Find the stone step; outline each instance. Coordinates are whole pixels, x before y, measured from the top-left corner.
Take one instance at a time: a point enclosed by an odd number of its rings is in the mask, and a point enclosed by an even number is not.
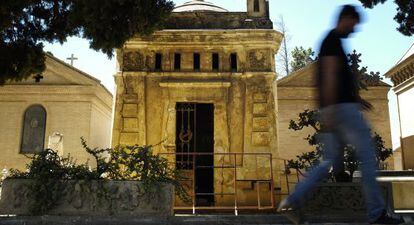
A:
[[[24,217],[0,217],[0,225],[201,225],[273,225],[292,224],[281,215],[242,215],[238,216],[228,215],[201,215],[197,216],[189,215],[178,215],[173,217],[150,217],[142,218],[114,217],[90,217],[80,216],[76,217],[52,216]],[[325,218],[313,219],[310,224],[317,224],[344,225],[351,224],[356,225],[361,224],[368,224],[363,222],[353,221],[349,218]]]

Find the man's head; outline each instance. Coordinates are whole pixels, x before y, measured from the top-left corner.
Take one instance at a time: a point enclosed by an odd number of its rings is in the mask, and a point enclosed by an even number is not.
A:
[[[339,15],[338,21],[336,29],[340,33],[342,37],[346,38],[347,37],[351,34],[355,32],[355,28],[361,21],[361,16],[356,7],[351,5],[344,5]]]

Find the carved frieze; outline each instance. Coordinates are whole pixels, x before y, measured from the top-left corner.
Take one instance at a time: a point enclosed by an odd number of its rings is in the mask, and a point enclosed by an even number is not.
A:
[[[268,55],[266,51],[264,50],[253,50],[248,52],[248,58],[251,72],[252,71],[269,71],[270,67],[270,60],[268,59]]]
[[[354,216],[365,216],[366,212],[366,204],[361,183],[325,183],[316,187],[313,191],[308,193],[304,214],[313,215],[323,212],[324,216],[337,215],[347,216],[351,214]],[[388,206],[389,204],[391,187],[387,184],[381,184],[381,191]]]
[[[143,193],[142,183],[134,181],[90,181],[80,180],[78,181],[70,181],[65,183],[65,187],[60,194],[61,196],[55,207],[48,212],[49,215],[72,216],[70,215],[89,216],[101,216],[105,215],[124,216],[166,215],[167,216],[172,215],[173,199],[174,194],[172,185],[162,184],[152,193]],[[27,186],[31,180],[19,179],[6,179],[3,184],[2,197],[0,200],[0,214],[29,215],[30,192]]]
[[[126,71],[141,71],[145,69],[145,58],[143,54],[139,52],[133,51],[129,52],[124,53],[123,62],[123,70]]]

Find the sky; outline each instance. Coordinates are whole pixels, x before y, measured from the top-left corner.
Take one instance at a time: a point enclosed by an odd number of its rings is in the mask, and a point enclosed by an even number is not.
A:
[[[365,20],[363,24],[358,27],[358,31],[346,44],[346,50],[350,52],[355,49],[362,54],[362,65],[367,66],[369,71],[375,71],[384,74],[395,65],[414,42],[414,37],[407,37],[399,33],[396,29],[398,25],[393,19],[396,13],[396,6],[393,1],[389,0],[385,4],[379,5],[373,9],[363,9]],[[282,15],[286,25],[290,39],[288,46],[292,50],[295,46],[312,47],[317,53],[321,38],[327,31],[333,27],[335,22],[334,18],[340,6],[346,4],[362,5],[356,0],[270,0],[270,18],[276,23]],[[83,71],[97,78],[114,94],[115,86],[113,76],[116,71],[116,63],[115,58],[109,59],[103,54],[90,49],[88,41],[74,37],[68,39],[68,41],[62,45],[57,43],[53,44],[45,44],[45,50],[50,52],[55,56],[68,62],[66,59],[73,53],[79,59],[74,62],[74,66]],[[397,110],[396,98],[391,90],[389,94],[391,125],[393,144],[394,149],[399,146],[399,128]],[[207,0],[230,11],[246,11],[246,0]],[[189,0],[174,0],[177,6]],[[391,84],[387,79],[385,81]]]

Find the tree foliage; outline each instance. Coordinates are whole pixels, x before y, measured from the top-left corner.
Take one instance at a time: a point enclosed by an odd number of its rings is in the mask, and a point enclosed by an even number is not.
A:
[[[315,55],[315,53],[312,49],[312,48],[305,49],[301,46],[299,47],[295,47],[294,49],[291,53],[293,59],[291,62],[291,72],[293,72],[303,68],[308,65],[314,62],[316,59],[314,55]]]
[[[373,86],[382,84],[381,83],[382,79],[380,75],[380,72],[374,72],[372,71],[368,72],[368,67],[364,66],[360,66],[362,54],[357,52],[355,49],[351,54],[348,54],[348,60],[351,70],[351,72],[357,76],[358,84],[358,89],[361,90],[368,90],[368,86]]]
[[[407,36],[411,36],[414,35],[414,0],[394,0],[398,7],[397,8],[397,13],[394,18],[394,19],[399,25],[397,29],[399,32]],[[364,7],[368,8],[372,8],[379,4],[383,4],[388,0],[359,0],[363,5]]]
[[[89,40],[91,49],[99,50],[112,58],[114,48],[120,48],[129,39],[138,34],[149,34],[155,30],[162,27],[163,21],[168,17],[174,6],[171,0],[83,0],[4,0],[0,5],[0,85],[9,80],[18,81],[25,79],[34,74],[41,73],[45,68],[45,55],[42,42],[55,42],[64,43],[69,36],[78,36]]]
[[[314,149],[313,151],[303,153],[299,155],[295,159],[288,162],[288,169],[295,169],[300,172],[304,170],[306,171],[318,165],[324,151],[323,146],[317,139],[323,125],[320,120],[319,110],[306,110],[300,114],[296,120],[290,120],[289,129],[296,131],[302,130],[305,128],[312,128],[313,133],[308,135],[305,139]],[[360,66],[361,60],[361,55],[355,50],[350,54],[348,54],[348,61],[352,71],[358,78],[358,89],[368,90],[368,87],[374,85],[380,85],[382,79],[378,72],[368,72],[367,67]],[[354,172],[358,169],[360,163],[356,156],[355,148],[348,143],[342,143],[341,151],[343,152],[343,160],[344,162],[340,169],[335,167],[331,174],[333,179],[337,181],[350,181]],[[380,135],[376,133],[373,133],[372,140],[376,153],[378,163],[383,162],[392,155],[392,149],[385,147],[385,143]],[[349,171],[348,175],[343,171]]]

